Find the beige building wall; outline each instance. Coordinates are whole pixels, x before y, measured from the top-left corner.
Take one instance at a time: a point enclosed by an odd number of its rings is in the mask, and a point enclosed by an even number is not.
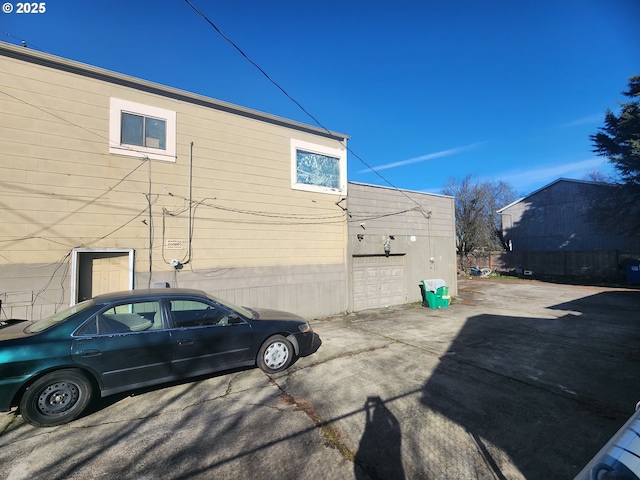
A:
[[[346,310],[346,214],[336,203],[344,195],[292,189],[291,139],[344,151],[347,138],[222,102],[0,43],[0,281],[1,319],[15,317],[41,318],[79,299],[88,277],[82,273],[83,258],[113,257],[133,255],[134,265],[131,282],[135,288],[145,288],[156,282],[168,282],[173,286],[200,288],[244,305],[286,309],[312,318]],[[109,153],[110,100],[114,98],[168,110],[176,113],[176,161],[154,160]],[[126,278],[113,279],[104,271],[105,284],[121,285]],[[125,269],[128,262],[117,260],[103,263]],[[173,259],[180,261],[180,270],[170,265]]]

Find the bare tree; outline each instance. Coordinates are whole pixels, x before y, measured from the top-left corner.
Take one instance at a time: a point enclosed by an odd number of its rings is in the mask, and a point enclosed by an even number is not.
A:
[[[589,172],[583,176],[583,180],[597,183],[610,184],[614,183],[615,179],[611,177],[598,170],[593,169]]]
[[[500,181],[475,182],[470,174],[460,180],[453,178],[449,179],[443,189],[443,194],[455,197],[456,248],[461,269],[467,268],[469,254],[478,251],[492,251],[501,250],[505,248],[501,233],[500,219],[497,210],[516,200],[517,195],[513,187],[506,182]]]

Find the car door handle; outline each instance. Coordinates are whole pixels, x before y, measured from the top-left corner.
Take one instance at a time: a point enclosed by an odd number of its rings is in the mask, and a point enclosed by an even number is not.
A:
[[[194,343],[194,341],[190,339],[185,339],[181,340],[178,340],[177,344],[179,345],[177,346],[186,346],[193,345]]]
[[[102,352],[98,350],[84,350],[80,352],[80,355],[84,357],[93,357],[102,355]]]

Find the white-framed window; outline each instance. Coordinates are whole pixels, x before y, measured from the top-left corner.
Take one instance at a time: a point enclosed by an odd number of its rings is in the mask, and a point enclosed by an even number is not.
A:
[[[341,195],[346,195],[346,149],[327,147],[299,140],[291,139],[291,183],[293,189]]]
[[[110,105],[109,152],[115,154],[175,162],[176,158],[176,112],[160,108],[111,97]]]

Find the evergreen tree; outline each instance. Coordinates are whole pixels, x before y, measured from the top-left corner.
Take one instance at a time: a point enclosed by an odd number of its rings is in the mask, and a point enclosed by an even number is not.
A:
[[[617,116],[612,110],[606,110],[604,126],[600,128],[598,133],[590,136],[594,146],[594,152],[609,159],[616,171],[618,176],[615,188],[612,195],[607,198],[600,198],[594,206],[594,216],[604,222],[607,228],[612,228],[621,233],[636,235],[640,234],[640,75],[631,77],[628,84],[628,90],[621,93],[633,100],[620,104],[620,112]]]
[[[605,124],[597,134],[589,136],[595,145],[594,151],[598,154],[608,158],[617,171],[623,183],[640,187],[640,76],[634,76],[629,79],[629,89],[622,94],[635,100],[621,104],[621,113],[616,116],[611,110],[607,110],[605,117]]]

